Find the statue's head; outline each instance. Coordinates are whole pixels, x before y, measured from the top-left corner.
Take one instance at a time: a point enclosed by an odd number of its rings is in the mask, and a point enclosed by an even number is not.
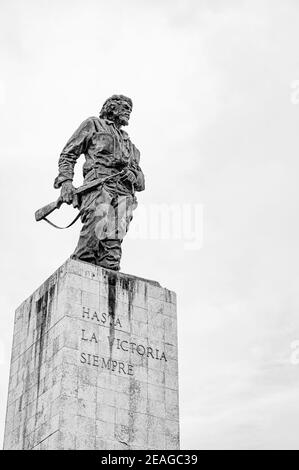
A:
[[[100,118],[105,118],[114,121],[117,126],[123,126],[128,125],[129,120],[132,109],[133,104],[131,99],[123,95],[113,95],[105,101],[100,112]]]

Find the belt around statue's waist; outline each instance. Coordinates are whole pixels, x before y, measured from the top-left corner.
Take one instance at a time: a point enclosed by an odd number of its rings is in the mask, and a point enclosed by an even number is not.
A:
[[[94,180],[98,180],[103,181],[103,186],[109,187],[112,190],[119,192],[118,189],[119,189],[121,193],[134,194],[134,186],[128,181],[122,179],[126,171],[126,169],[116,171],[115,173],[108,172],[104,172],[98,169],[93,168],[86,174],[84,180],[84,184],[90,183]]]
[[[109,180],[112,179],[120,177],[123,172],[122,170],[117,170],[114,172],[108,171],[104,171],[99,169],[93,168],[86,173],[84,177],[84,182],[89,182],[95,179],[104,179],[109,177]]]

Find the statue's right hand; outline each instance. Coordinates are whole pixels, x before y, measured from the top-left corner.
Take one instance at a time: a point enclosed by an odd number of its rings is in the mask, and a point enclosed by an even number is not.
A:
[[[61,193],[60,195],[62,202],[64,202],[68,204],[72,204],[75,193],[75,189],[72,183],[72,181],[68,180],[62,183],[61,189]]]

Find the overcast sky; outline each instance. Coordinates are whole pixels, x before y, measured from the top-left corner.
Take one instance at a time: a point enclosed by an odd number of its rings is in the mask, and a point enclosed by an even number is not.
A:
[[[80,225],[62,233],[34,220],[34,210],[58,196],[53,187],[59,154],[66,141],[83,119],[97,114],[104,100],[113,93],[123,93],[133,98],[134,107],[128,132],[141,152],[141,165],[146,176],[147,190],[139,195],[140,208],[154,203],[202,205],[204,241],[201,250],[188,250],[183,240],[152,240],[128,238],[124,243],[122,271],[157,280],[164,286],[176,291],[178,297],[181,435],[182,448],[298,448],[299,396],[299,365],[291,364],[291,342],[299,340],[298,159],[299,80],[299,3],[295,0],[108,0],[0,0],[1,71],[0,75],[1,227],[0,403],[1,439],[3,434],[14,309],[71,255],[77,241]],[[55,216],[57,222],[69,221],[74,214],[70,207]],[[141,222],[137,209],[132,226]]]

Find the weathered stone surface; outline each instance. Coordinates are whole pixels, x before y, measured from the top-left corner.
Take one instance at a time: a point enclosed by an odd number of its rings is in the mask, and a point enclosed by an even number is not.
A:
[[[29,298],[16,310],[9,387],[4,445],[4,449],[178,449],[179,443],[178,378],[176,315],[176,295],[155,282],[111,271],[75,260],[68,260]]]

